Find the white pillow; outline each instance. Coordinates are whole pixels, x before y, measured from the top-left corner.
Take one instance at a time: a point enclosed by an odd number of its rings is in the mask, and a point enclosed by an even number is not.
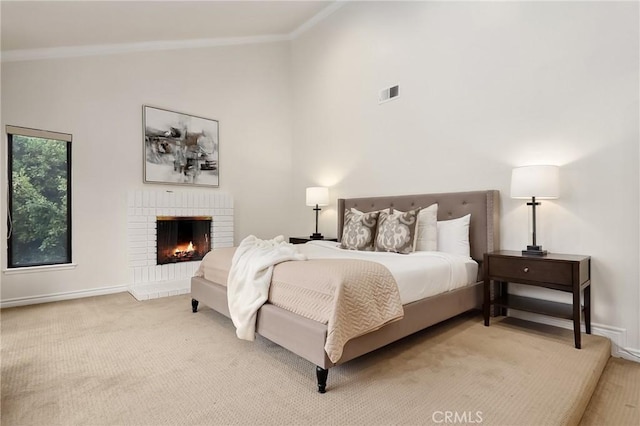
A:
[[[414,243],[414,251],[434,251],[438,250],[437,211],[438,205],[437,203],[421,210],[418,215],[418,222],[416,227]]]
[[[437,243],[438,251],[470,257],[469,228],[471,214],[469,214],[460,218],[444,221],[437,221]]]

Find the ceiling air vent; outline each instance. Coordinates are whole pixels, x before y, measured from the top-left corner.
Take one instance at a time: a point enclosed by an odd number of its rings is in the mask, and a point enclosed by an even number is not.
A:
[[[379,104],[381,104],[397,98],[399,95],[399,85],[395,85],[390,87],[382,89],[379,93],[379,97],[378,100]]]

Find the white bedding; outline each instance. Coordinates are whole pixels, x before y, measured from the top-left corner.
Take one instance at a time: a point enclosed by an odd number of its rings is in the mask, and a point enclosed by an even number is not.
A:
[[[333,258],[359,259],[377,262],[388,268],[398,284],[402,304],[406,304],[411,302],[456,289],[477,281],[478,264],[471,258],[464,256],[434,251],[423,251],[400,255],[396,253],[354,251],[339,248],[339,243],[324,241],[312,241],[296,247],[310,259]]]

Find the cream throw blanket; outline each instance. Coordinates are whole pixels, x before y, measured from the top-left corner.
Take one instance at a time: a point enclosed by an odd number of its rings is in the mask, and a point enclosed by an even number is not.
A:
[[[295,246],[286,242],[283,236],[278,236],[270,240],[261,240],[251,234],[243,240],[237,248],[234,254],[227,284],[228,305],[231,318],[236,329],[237,338],[253,341],[255,337],[255,330],[257,311],[267,300],[274,266],[279,263],[291,260],[305,260],[306,256],[298,252]]]

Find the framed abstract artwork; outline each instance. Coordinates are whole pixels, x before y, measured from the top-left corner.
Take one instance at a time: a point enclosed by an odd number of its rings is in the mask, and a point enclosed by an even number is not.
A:
[[[143,106],[144,158],[144,183],[193,185],[219,187],[219,124],[217,120],[210,119],[148,106]]]

